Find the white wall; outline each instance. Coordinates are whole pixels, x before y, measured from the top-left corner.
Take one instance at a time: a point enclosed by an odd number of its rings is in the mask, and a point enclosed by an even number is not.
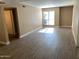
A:
[[[79,46],[79,0],[76,0],[76,1],[74,5],[73,13],[73,17],[72,28],[73,33],[75,41],[77,46]]]
[[[4,20],[4,15],[3,17],[4,14],[3,7],[0,6],[0,43],[5,44],[9,44],[9,42],[8,33],[6,28],[6,24]]]
[[[32,7],[30,6],[22,7],[22,5],[19,5],[17,8],[18,14],[18,18],[20,31],[20,35],[26,34],[27,33],[37,28],[42,27],[42,10],[39,8]]]
[[[8,4],[3,6],[1,5],[1,7],[16,7],[18,12],[18,21],[19,21],[20,36],[34,30],[35,29],[40,27],[42,27],[42,12],[40,8],[35,8],[36,7],[26,6],[25,8],[24,7],[22,7],[22,5],[19,4],[16,4],[16,3],[15,4],[13,3],[12,4]],[[3,9],[0,8],[0,43],[7,44],[9,43],[8,32],[7,32],[6,24],[5,21],[4,21],[5,19],[4,19],[5,17],[3,17],[4,15],[3,15],[4,13],[2,13]],[[9,2],[9,3],[12,2],[12,1],[7,0],[7,2]],[[14,1],[14,0],[13,0]]]

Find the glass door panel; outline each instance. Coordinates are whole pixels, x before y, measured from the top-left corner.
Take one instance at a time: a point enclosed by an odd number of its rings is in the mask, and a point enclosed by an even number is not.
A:
[[[48,12],[43,12],[43,23],[44,25],[48,25],[48,18],[49,20],[48,16]]]
[[[49,19],[48,23],[50,24],[47,25],[55,25],[55,12],[54,11],[50,11],[49,14]]]
[[[55,12],[53,11],[46,11],[48,12],[43,12],[43,24],[46,25],[55,25]]]

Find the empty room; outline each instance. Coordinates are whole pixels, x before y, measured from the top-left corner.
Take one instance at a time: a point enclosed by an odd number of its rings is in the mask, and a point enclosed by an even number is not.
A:
[[[79,0],[0,0],[0,59],[79,59],[79,4]]]

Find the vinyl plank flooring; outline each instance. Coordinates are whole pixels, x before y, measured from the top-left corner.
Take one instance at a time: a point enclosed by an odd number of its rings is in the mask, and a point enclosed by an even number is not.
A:
[[[71,29],[67,28],[68,29],[64,28],[43,28],[41,29],[36,31],[23,38],[19,39],[18,39],[11,41],[11,44],[7,46],[0,46],[0,56],[2,55],[5,56],[9,56],[4,58],[5,59],[9,58],[7,59],[76,59],[76,48],[74,40]],[[1,56],[0,59],[3,58]]]

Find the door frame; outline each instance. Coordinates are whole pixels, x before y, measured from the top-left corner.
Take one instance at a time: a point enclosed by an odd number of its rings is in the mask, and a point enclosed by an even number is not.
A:
[[[20,33],[19,26],[18,17],[17,8],[15,7],[4,7],[4,10],[12,10],[13,16],[14,25],[15,31],[15,35],[12,36],[15,38],[19,38],[20,37]]]

